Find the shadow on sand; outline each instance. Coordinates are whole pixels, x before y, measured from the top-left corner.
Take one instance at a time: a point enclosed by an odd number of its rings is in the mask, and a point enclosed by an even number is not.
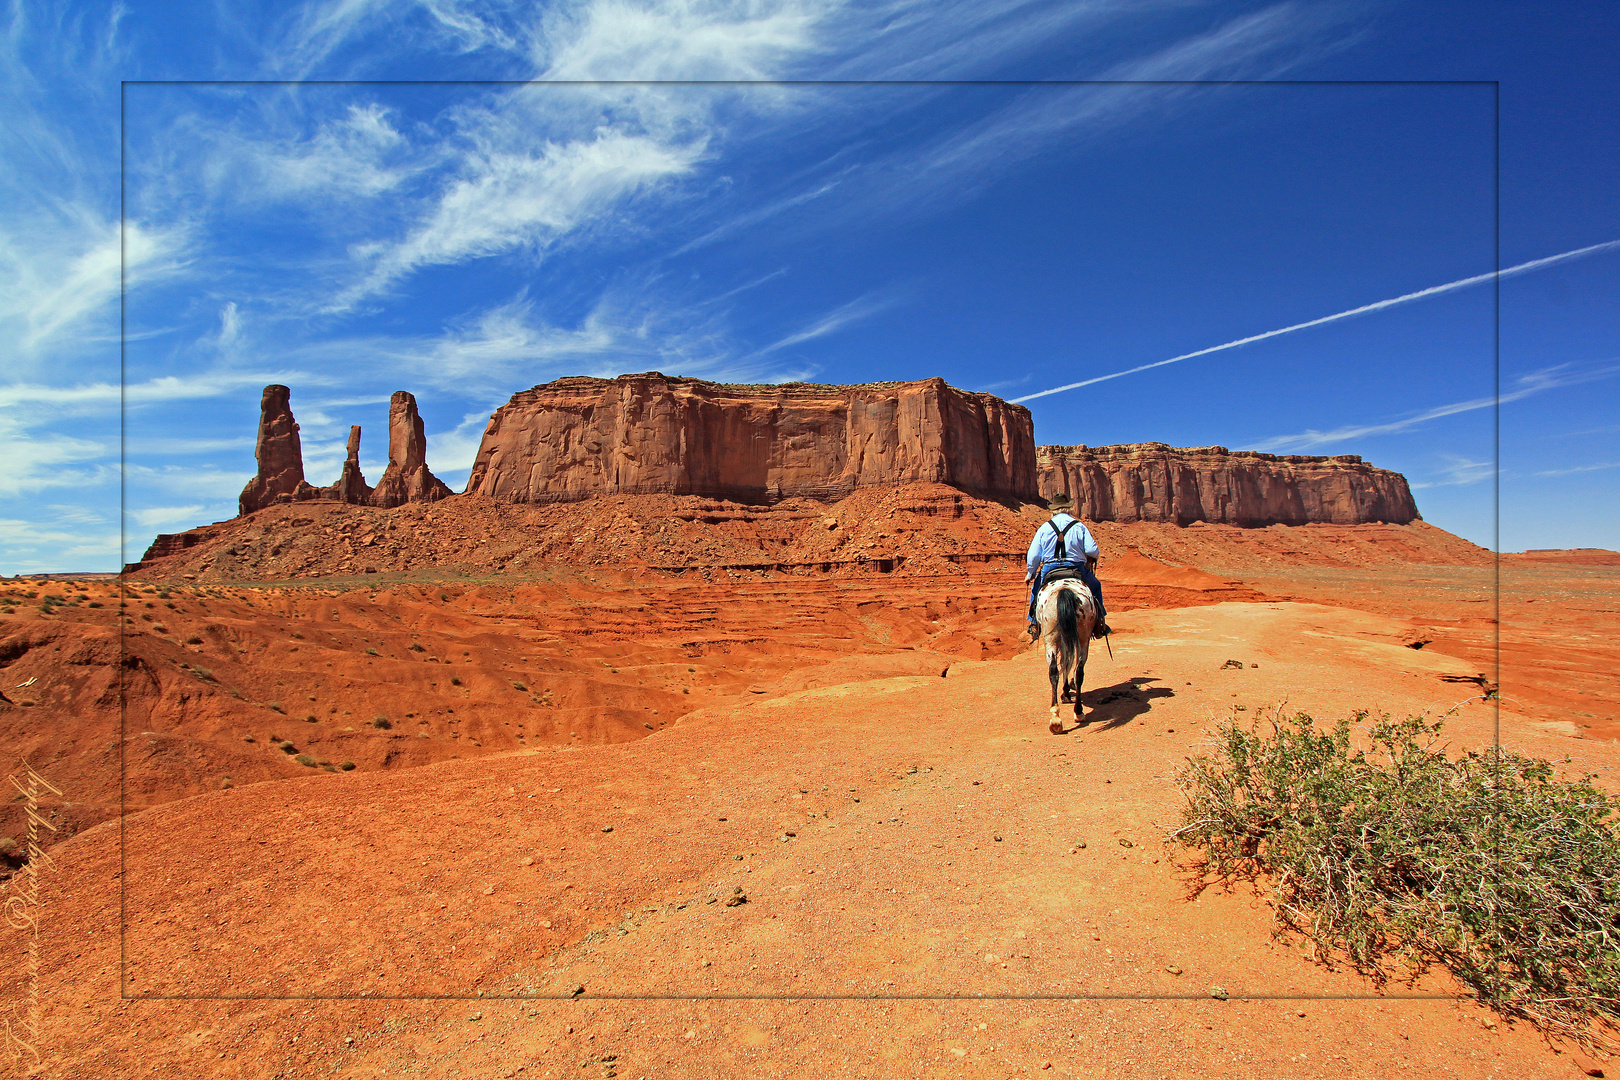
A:
[[[1113,685],[1083,691],[1082,702],[1087,709],[1082,727],[1100,723],[1104,730],[1118,727],[1151,710],[1153,700],[1175,696],[1171,688],[1147,685],[1157,681],[1150,677],[1135,677]],[[1071,731],[1077,729],[1070,718],[1067,729]]]

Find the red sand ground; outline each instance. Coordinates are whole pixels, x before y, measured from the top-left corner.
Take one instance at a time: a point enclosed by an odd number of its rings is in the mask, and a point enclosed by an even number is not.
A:
[[[1018,640],[1021,567],[1007,561],[941,562],[949,575],[711,571],[707,574],[556,569],[500,578],[380,574],[377,585],[188,586],[138,594],[128,609],[131,801],[159,805],[56,844],[44,876],[41,999],[47,1075],[73,1077],[956,1075],[1577,1076],[1589,1063],[1454,998],[1436,974],[1407,1001],[1271,940],[1263,893],[1204,889],[1161,835],[1179,814],[1171,773],[1216,721],[1280,702],[1330,719],[1356,710],[1437,711],[1474,696],[1491,605],[1488,555],[1428,526],[1242,531],[1103,528],[1115,652],[1094,651],[1085,684],[1092,722],[1063,736],[1047,735],[1043,663]],[[1611,639],[1620,569],[1547,559],[1505,569],[1502,742],[1610,780],[1620,751],[1600,724],[1617,702]],[[76,798],[105,807],[115,800],[118,689],[104,666],[116,643],[111,586],[88,582],[80,606],[41,615],[37,598],[0,621],[3,740]],[[1476,699],[1450,725],[1458,748],[1491,741],[1496,711]],[[318,762],[304,768],[265,740],[288,738]],[[23,973],[13,967],[2,1000],[20,1001]]]

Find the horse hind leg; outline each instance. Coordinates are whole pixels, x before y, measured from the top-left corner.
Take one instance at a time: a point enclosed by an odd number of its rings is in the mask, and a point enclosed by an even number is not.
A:
[[[1049,678],[1052,692],[1050,709],[1051,719],[1048,730],[1053,734],[1062,734],[1063,724],[1059,716],[1060,704],[1062,699],[1061,688],[1063,681],[1058,659],[1054,651],[1049,650],[1048,655]]]
[[[1074,692],[1074,715],[1077,723],[1084,723],[1082,698],[1084,669],[1085,663],[1084,659],[1077,659],[1073,680]]]

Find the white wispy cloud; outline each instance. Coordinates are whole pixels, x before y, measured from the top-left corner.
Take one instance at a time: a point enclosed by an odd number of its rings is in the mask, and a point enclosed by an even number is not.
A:
[[[537,65],[549,80],[617,80],[772,79],[817,45],[817,27],[837,11],[838,5],[797,0],[748,0],[731,3],[676,2],[656,5],[602,0],[559,9],[544,21],[545,35],[535,43]]]
[[[211,126],[197,116],[188,117],[185,124],[205,141],[210,155],[204,172],[213,196],[260,205],[285,201],[307,202],[314,209],[341,212],[330,200],[372,199],[392,192],[403,183],[440,162],[440,154],[435,147],[417,148],[395,128],[390,110],[376,102],[350,103],[344,111],[318,124],[310,135],[250,135],[236,126]],[[295,117],[303,104],[300,98],[281,106]]]
[[[1620,461],[1611,461],[1557,469],[1537,471],[1534,475],[1548,477],[1561,476],[1620,468]]]
[[[251,450],[255,444],[255,438],[251,436],[233,438],[136,437],[126,440],[126,452],[133,457],[158,456],[187,456],[214,453],[227,450]]]
[[[888,290],[882,293],[863,296],[848,302],[817,318],[801,328],[761,348],[745,359],[761,357],[831,334],[872,317],[899,304],[902,300],[899,290]]]
[[[250,458],[250,466],[244,470],[235,471],[203,466],[184,465],[156,466],[133,463],[126,465],[125,473],[133,488],[138,484],[143,491],[154,491],[187,500],[206,499],[209,505],[229,504],[234,512],[236,499],[253,475]]]
[[[1252,444],[1249,448],[1262,451],[1299,450],[1400,432],[1433,420],[1520,400],[1552,389],[1596,381],[1620,374],[1620,365],[1608,365],[1582,370],[1563,364],[1532,372],[1518,378],[1513,389],[1500,395],[1478,397],[1438,406],[1388,422],[1345,426],[1327,431],[1308,430],[1297,434],[1279,436]]]
[[[502,151],[472,156],[421,221],[400,242],[376,242],[356,250],[369,266],[359,283],[336,297],[326,310],[344,312],[421,267],[454,263],[526,247],[540,253],[568,233],[601,220],[615,204],[663,181],[687,174],[703,152],[702,141],[672,146],[648,137],[603,130],[588,140],[546,145],[533,152]]]
[[[5,568],[11,572],[36,573],[93,567],[105,571],[118,570],[120,563],[120,535],[117,529],[91,531],[72,523],[10,518],[0,519],[0,551],[5,552]]]
[[[1515,265],[1500,271],[1480,274],[1364,305],[1341,312],[1187,353],[1178,356],[1041,391],[1013,399],[1020,403],[1231,349],[1305,329],[1367,314],[1485,283],[1499,277],[1506,278],[1620,248],[1620,239],[1600,243]]]
[[[205,508],[201,503],[182,506],[150,507],[130,511],[127,515],[128,519],[144,527],[150,528],[179,523],[195,523],[199,515]]]
[[[82,438],[56,432],[30,432],[16,417],[0,416],[0,497],[13,497],[53,488],[82,489],[110,482],[118,476],[116,465],[107,462],[109,455],[116,456],[116,446],[100,440]]]
[[[470,413],[453,429],[431,434],[428,439],[427,455],[430,469],[455,490],[464,487],[476,457],[490,414],[494,411],[493,406],[490,410]]]
[[[117,408],[120,404],[137,405],[212,398],[235,393],[246,387],[280,383],[291,385],[330,385],[337,379],[334,374],[302,371],[247,372],[223,370],[206,370],[182,376],[161,376],[121,387],[114,383],[101,382],[64,386],[35,383],[0,385],[0,407],[23,405],[56,407],[63,410],[97,411]]]
[[[117,222],[101,220],[87,206],[62,206],[64,221],[34,220],[32,229],[23,234],[0,231],[0,326],[9,323],[19,360],[58,344],[63,337],[75,336],[80,343],[116,341],[121,262],[124,285],[131,290],[184,269],[187,261],[185,229],[146,227],[137,222],[126,223],[121,240]]]
[[[1468,486],[1491,479],[1500,471],[1493,461],[1474,460],[1460,455],[1445,454],[1441,457],[1447,462],[1438,471],[1439,479],[1415,482],[1410,485],[1413,489],[1421,489],[1445,486]]]
[[[280,47],[265,58],[276,71],[305,77],[328,65],[334,56],[363,43],[369,33],[401,38],[432,52],[462,53],[491,48],[513,53],[524,47],[522,21],[500,19],[500,6],[459,0],[329,0],[304,4],[296,12]]]

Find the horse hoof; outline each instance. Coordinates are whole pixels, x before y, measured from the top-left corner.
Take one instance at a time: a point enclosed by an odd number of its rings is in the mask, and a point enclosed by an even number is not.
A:
[[[1063,725],[1061,721],[1054,720],[1049,725],[1049,730],[1051,734],[1057,735],[1063,733]]]

